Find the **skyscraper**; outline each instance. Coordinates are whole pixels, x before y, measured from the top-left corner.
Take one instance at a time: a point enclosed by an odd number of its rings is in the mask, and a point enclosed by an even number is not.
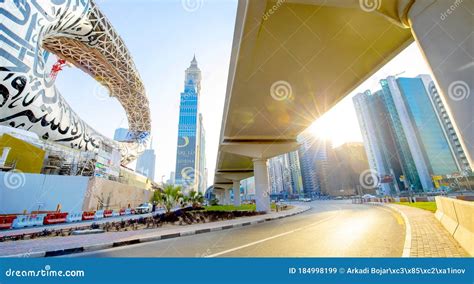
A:
[[[367,189],[372,186],[376,187],[379,194],[387,195],[398,194],[400,190],[399,184],[395,179],[401,175],[401,171],[400,164],[394,143],[392,130],[387,115],[387,111],[383,99],[381,90],[373,94],[369,91],[356,95],[353,99],[354,105],[358,119],[370,167],[375,172],[371,173],[374,184],[362,184]],[[382,180],[382,177],[392,177],[388,180]]]
[[[294,151],[277,156],[269,159],[269,170],[271,193],[274,194],[286,196],[291,195],[295,195],[299,194],[302,189],[302,183],[301,172],[298,157],[298,153]]]
[[[353,98],[354,104],[364,140],[370,166],[381,176],[388,174],[393,175],[395,183],[382,183],[381,188],[384,194],[394,193],[394,187],[401,191],[410,188],[415,191],[429,191],[433,189],[432,176],[439,175],[444,176],[460,172],[467,164],[467,160],[458,141],[459,141],[437,92],[433,82],[428,75],[421,75],[415,78],[396,78],[392,76],[380,81],[382,89],[372,94],[368,91]]]
[[[184,92],[181,93],[180,102],[180,110],[178,130],[177,152],[175,176],[175,183],[182,186],[187,190],[200,190],[205,191],[201,188],[206,185],[205,166],[205,136],[204,128],[202,124],[202,116],[199,112],[199,103],[201,84],[201,72],[198,66],[197,60],[194,56],[189,67],[185,70]]]
[[[139,157],[137,161],[136,168],[136,172],[137,172],[147,177],[154,182],[156,156],[154,151],[155,150],[150,147],[150,149],[146,149]]]
[[[197,173],[199,173],[199,180],[197,183],[197,191],[204,193],[207,188],[207,173],[206,164],[205,141],[205,131],[203,123],[203,118],[201,113],[199,113],[198,135],[196,136],[198,137],[196,149],[197,149],[196,160],[197,166],[196,164]]]
[[[324,139],[315,138],[311,133],[302,133],[299,138],[301,145],[298,151],[299,162],[301,169],[302,182],[304,195],[308,197],[311,196],[324,195],[328,193],[326,191],[327,187],[327,151],[329,147],[331,147],[330,143]]]
[[[432,104],[428,90],[431,89],[429,85],[432,81],[426,77],[424,81],[420,76],[416,78],[400,78],[388,77],[387,81],[398,111],[403,116],[407,123],[403,123],[405,135],[417,143],[409,143],[413,156],[416,151],[416,154],[423,162],[429,175],[445,175],[455,173],[461,170],[458,166],[455,160],[455,156],[450,145],[446,132],[443,127]]]
[[[402,125],[402,121],[396,107],[394,99],[385,79],[380,81],[382,89],[381,95],[382,95],[387,117],[388,126],[392,134],[392,140],[395,146],[394,154],[396,154],[398,158],[402,172],[403,178],[397,175],[395,177],[398,183],[402,182],[401,186],[399,187],[400,191],[411,189],[414,191],[421,191],[426,188],[426,177],[424,182],[422,183],[414,158],[410,150],[409,141],[407,138]]]
[[[289,173],[291,186],[291,190],[290,194],[295,195],[299,195],[303,190],[303,186],[301,172],[301,167],[299,161],[298,151],[288,152],[289,169]]]
[[[454,128],[450,118],[441,97],[438,92],[434,83],[429,75],[420,75],[418,76],[423,82],[429,97],[443,131],[448,140],[450,147],[450,149],[454,156],[457,167],[461,170],[469,170],[470,166],[466,156],[462,147],[460,143],[459,138]]]
[[[173,184],[174,186],[175,182],[175,173],[176,172],[172,171],[170,173],[169,179],[167,180],[167,184]]]

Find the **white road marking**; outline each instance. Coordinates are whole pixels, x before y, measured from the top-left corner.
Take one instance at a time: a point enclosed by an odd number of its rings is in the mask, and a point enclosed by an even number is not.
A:
[[[266,238],[256,241],[240,246],[230,249],[213,254],[204,256],[208,258],[215,257],[235,251],[252,246],[258,244],[277,238],[297,232],[316,225],[326,221],[334,218],[340,214],[340,211],[337,211],[334,215],[318,221],[293,230],[282,233]]]

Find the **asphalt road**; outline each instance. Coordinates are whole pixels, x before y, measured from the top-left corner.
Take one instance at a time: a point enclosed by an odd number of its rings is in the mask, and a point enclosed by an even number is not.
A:
[[[76,257],[352,257],[398,257],[402,256],[405,234],[405,225],[402,218],[397,214],[386,208],[348,203],[343,201],[319,201],[304,204],[313,206],[311,210],[299,215],[260,224],[233,229],[128,246],[87,253],[72,255]]]

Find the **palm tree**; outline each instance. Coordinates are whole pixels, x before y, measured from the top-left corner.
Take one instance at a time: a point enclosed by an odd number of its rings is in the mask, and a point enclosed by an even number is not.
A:
[[[191,202],[191,204],[193,208],[197,208],[201,206],[201,205],[204,201],[204,197],[202,193],[200,192],[195,191],[191,191],[188,196],[187,199],[190,204]]]
[[[163,190],[156,194],[159,191],[155,191],[157,201],[165,208],[167,214],[171,213],[171,210],[177,205],[181,203],[183,199],[183,195],[181,191],[181,187],[170,184],[169,184],[165,186]]]

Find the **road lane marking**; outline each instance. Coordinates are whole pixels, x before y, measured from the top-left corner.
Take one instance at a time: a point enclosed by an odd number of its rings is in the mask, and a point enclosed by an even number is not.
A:
[[[402,214],[396,214],[399,212],[396,212],[390,209],[382,207],[378,207],[378,208],[390,213],[390,214],[394,216],[397,221],[397,222],[399,225],[403,225],[404,223],[404,221],[401,215]]]
[[[331,216],[318,221],[293,230],[282,233],[266,238],[253,242],[240,246],[230,249],[213,254],[204,256],[208,258],[215,257],[235,251],[255,245],[274,239],[287,235],[297,232],[324,222],[334,218],[341,214],[339,210]]]

